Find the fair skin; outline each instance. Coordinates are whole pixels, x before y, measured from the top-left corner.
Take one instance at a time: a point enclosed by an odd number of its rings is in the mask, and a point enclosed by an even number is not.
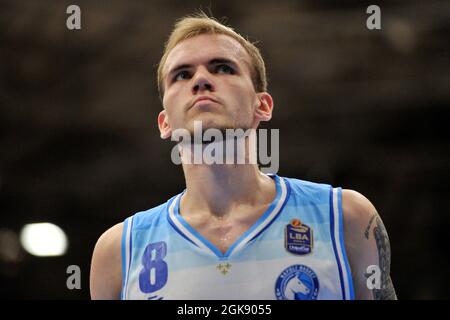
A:
[[[169,138],[174,129],[185,128],[193,132],[193,121],[202,121],[203,129],[212,128],[257,128],[261,121],[270,121],[274,104],[272,98],[267,92],[255,92],[250,73],[250,57],[242,46],[235,40],[225,35],[204,34],[182,41],[170,52],[163,70],[164,78],[164,95],[163,100],[164,110],[158,115],[158,123],[162,138]],[[244,232],[252,226],[268,207],[276,195],[273,179],[261,174],[256,164],[226,165],[182,164],[186,182],[186,191],[180,201],[180,213],[188,223],[221,251],[225,252]],[[387,235],[380,219],[370,201],[357,192],[350,190],[343,190],[342,198],[345,245],[351,269],[357,299],[381,299],[395,295],[389,276],[390,255],[386,254],[389,245]],[[121,288],[121,240],[123,224],[119,223],[104,233],[99,239],[94,250],[91,269],[91,298],[96,299],[118,299]],[[366,273],[368,265],[378,265],[383,260],[382,290],[368,290],[366,283]],[[202,95],[212,98],[195,104],[194,100]]]

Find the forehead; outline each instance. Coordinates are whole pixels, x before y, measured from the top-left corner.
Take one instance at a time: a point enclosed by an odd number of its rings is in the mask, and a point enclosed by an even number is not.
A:
[[[184,40],[179,43],[172,49],[167,58],[163,71],[164,76],[175,67],[181,64],[192,64],[192,65],[204,63],[212,59],[217,57],[230,59],[241,65],[250,63],[250,58],[247,52],[238,41],[229,36],[222,34],[203,34]]]

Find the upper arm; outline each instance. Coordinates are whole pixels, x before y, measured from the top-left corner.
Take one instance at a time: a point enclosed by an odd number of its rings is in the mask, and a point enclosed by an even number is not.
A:
[[[351,190],[342,190],[342,205],[344,220],[344,230],[345,246],[351,269],[356,299],[366,299],[385,300],[396,299],[395,291],[390,276],[390,265],[391,253],[389,239],[387,232],[382,221],[375,208],[370,201],[358,192]],[[368,282],[372,286],[368,289]]]
[[[121,247],[122,232],[123,228],[123,223],[119,223],[114,226],[101,235],[95,246],[92,258],[90,277],[90,291],[92,299],[119,299],[122,284]]]

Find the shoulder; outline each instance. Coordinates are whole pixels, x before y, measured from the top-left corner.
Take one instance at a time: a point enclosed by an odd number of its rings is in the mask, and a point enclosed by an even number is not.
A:
[[[96,244],[94,251],[95,252],[109,251],[111,249],[120,248],[122,236],[123,228],[123,222],[122,222],[115,225],[104,232],[99,238]]]
[[[115,225],[103,233],[99,238],[95,246],[92,258],[90,277],[90,283],[91,299],[118,299],[120,294],[122,277],[121,262],[121,244],[123,228],[123,222],[122,222]]]
[[[375,207],[365,196],[358,192],[353,190],[342,190],[342,207],[344,226],[344,235],[346,251],[351,269],[356,299],[396,299],[395,291],[390,276],[390,245],[388,235],[380,216]],[[371,280],[370,270],[373,266],[377,266],[381,273],[380,282],[380,287],[377,289],[370,290],[366,281]]]
[[[376,210],[372,203],[362,194],[353,190],[342,190],[342,207],[344,226],[344,231],[345,247],[351,270],[356,299],[372,299],[372,293],[368,289],[366,283],[366,271],[369,266],[378,264],[377,253],[377,249],[375,244],[372,240],[373,236],[369,241],[369,234],[372,221],[377,215]]]
[[[289,192],[292,195],[297,196],[302,198],[302,201],[306,201],[320,203],[325,203],[330,201],[330,191],[331,185],[327,184],[287,177],[281,177],[287,184]]]
[[[373,252],[374,247],[372,241],[363,241],[364,239],[368,240],[373,223],[373,221],[378,215],[377,211],[373,204],[363,195],[357,191],[346,189],[342,189],[342,207],[344,234],[345,243],[350,260],[353,260],[353,257],[359,257],[366,256],[369,252]]]
[[[342,189],[342,207],[344,222],[346,228],[354,229],[358,229],[365,226],[370,219],[376,214],[376,209],[372,203],[365,196],[358,192],[354,190],[346,189]]]

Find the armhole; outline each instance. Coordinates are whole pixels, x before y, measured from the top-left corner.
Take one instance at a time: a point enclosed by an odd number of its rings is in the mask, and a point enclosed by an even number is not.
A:
[[[339,275],[341,284],[342,296],[344,300],[354,300],[354,293],[353,284],[350,267],[345,249],[344,234],[343,212],[342,209],[342,188],[331,188],[330,196],[331,212],[331,219],[330,223],[333,246],[335,253],[339,271]]]
[[[120,295],[120,300],[126,300],[127,296],[127,286],[128,282],[129,270],[131,263],[132,241],[131,232],[133,217],[129,217],[124,221],[122,233],[121,248],[122,274],[122,285]]]

